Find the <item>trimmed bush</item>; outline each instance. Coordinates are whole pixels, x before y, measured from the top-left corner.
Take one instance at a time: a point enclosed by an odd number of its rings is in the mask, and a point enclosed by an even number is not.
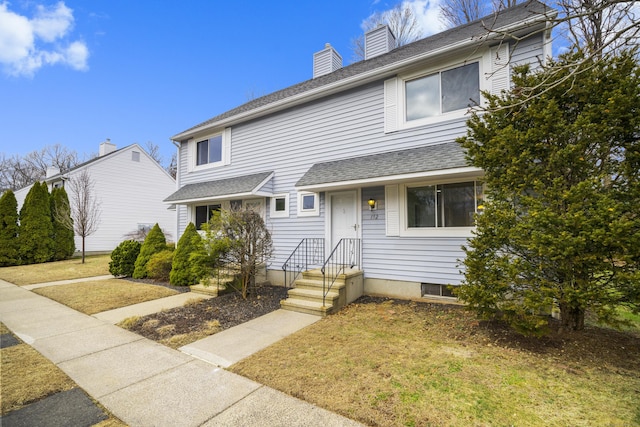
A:
[[[53,260],[62,260],[70,258],[75,252],[74,232],[72,227],[73,221],[70,215],[71,214],[69,202],[67,194],[63,187],[53,189],[50,197],[53,232]]]
[[[189,223],[178,242],[173,259],[172,269],[170,275],[170,283],[175,286],[188,286],[196,284],[199,279],[196,272],[192,267],[191,256],[202,247],[202,240],[193,223]]]
[[[156,280],[166,282],[170,281],[170,276],[174,252],[169,250],[164,250],[151,256],[147,264],[147,277]]]
[[[135,263],[135,268],[132,277],[138,279],[147,278],[147,264],[151,256],[166,249],[166,239],[158,224],[156,223],[147,236],[140,249],[140,252]]]
[[[133,275],[136,260],[140,252],[141,247],[141,243],[133,240],[127,240],[120,243],[111,254],[111,261],[109,264],[109,271],[112,275],[130,277]]]
[[[6,190],[0,199],[0,266],[10,266],[19,264],[19,255],[18,251],[19,245],[17,240],[19,229],[18,222],[17,201],[14,194],[11,190]]]
[[[35,182],[26,197],[20,213],[20,224],[18,240],[21,263],[26,264],[40,263],[50,261],[53,257],[53,229],[48,189],[46,183]]]

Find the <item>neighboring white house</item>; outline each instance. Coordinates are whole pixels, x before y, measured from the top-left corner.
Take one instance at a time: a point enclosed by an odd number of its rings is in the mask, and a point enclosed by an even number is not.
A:
[[[135,144],[119,149],[108,140],[100,145],[99,156],[82,164],[62,174],[56,168],[50,168],[45,179],[50,191],[55,187],[64,186],[66,181],[72,179],[84,170],[88,171],[94,185],[94,196],[100,205],[100,221],[97,231],[86,239],[86,251],[91,252],[111,251],[124,240],[126,235],[142,228],[150,228],[157,222],[167,235],[167,241],[176,240],[176,209],[162,202],[167,194],[175,190],[175,180],[152,158],[139,145]],[[31,185],[15,192],[20,210]],[[76,251],[81,250],[81,237],[75,236]],[[71,205],[75,202],[71,193],[67,190]]]
[[[385,25],[365,34],[365,60],[342,67],[342,57],[328,44],[314,55],[313,78],[249,102],[171,137],[179,144],[177,190],[164,201],[177,206],[179,234],[192,221],[198,226],[216,209],[247,203],[262,213],[272,233],[275,254],[267,274],[273,283],[284,283],[283,264],[290,270],[292,264],[316,267],[318,263],[307,261],[320,253],[321,266],[342,239],[354,239],[338,250],[358,258],[355,264],[363,273],[365,293],[410,298],[426,296],[448,298],[452,295],[446,285],[461,283],[460,260],[465,255],[461,247],[474,229],[473,215],[480,210],[483,196],[482,170],[470,166],[455,139],[466,134],[466,122],[471,103],[485,103],[480,91],[498,92],[509,87],[511,70],[515,64],[531,64],[535,69],[551,54],[548,20],[555,12],[540,2],[530,1],[478,20],[394,49],[394,36]]]

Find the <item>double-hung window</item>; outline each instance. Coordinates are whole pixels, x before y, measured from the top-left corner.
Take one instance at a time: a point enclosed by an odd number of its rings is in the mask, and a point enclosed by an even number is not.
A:
[[[423,119],[471,107],[478,104],[480,100],[479,62],[469,64],[405,81],[405,118],[406,122]]]

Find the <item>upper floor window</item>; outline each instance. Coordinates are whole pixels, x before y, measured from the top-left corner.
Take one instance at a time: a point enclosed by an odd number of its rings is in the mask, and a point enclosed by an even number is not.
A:
[[[411,80],[405,81],[405,116],[407,121],[423,119],[454,111],[468,108],[479,103],[480,95],[479,62],[469,64],[431,74]]]
[[[191,140],[188,146],[188,155],[190,160],[188,164],[189,171],[192,171],[230,164],[231,156],[230,147],[231,149],[231,128],[226,128],[221,132],[204,137]]]
[[[197,156],[196,165],[202,165],[211,163],[222,162],[222,134],[217,135],[196,143]]]

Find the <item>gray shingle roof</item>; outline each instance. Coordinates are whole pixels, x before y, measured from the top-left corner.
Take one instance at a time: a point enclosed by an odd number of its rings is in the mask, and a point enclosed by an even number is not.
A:
[[[177,202],[191,200],[207,199],[225,196],[231,197],[234,195],[244,194],[259,191],[259,186],[274,172],[264,172],[262,173],[223,179],[185,185],[165,199],[164,202]]]
[[[458,143],[452,142],[435,145],[346,159],[315,164],[310,168],[296,184],[296,187],[301,187],[324,184],[370,179],[448,169],[469,166],[466,160],[464,151]]]
[[[553,10],[537,0],[531,0],[502,11],[497,14],[492,14],[467,24],[447,30],[395,49],[388,53],[373,58],[355,63],[320,77],[302,82],[251,101],[221,114],[190,128],[175,136],[187,133],[193,130],[211,125],[234,116],[251,111],[305,92],[390,65],[461,42],[475,40],[488,34],[487,28],[497,29],[507,27],[515,24],[533,20],[544,21],[546,16]]]

